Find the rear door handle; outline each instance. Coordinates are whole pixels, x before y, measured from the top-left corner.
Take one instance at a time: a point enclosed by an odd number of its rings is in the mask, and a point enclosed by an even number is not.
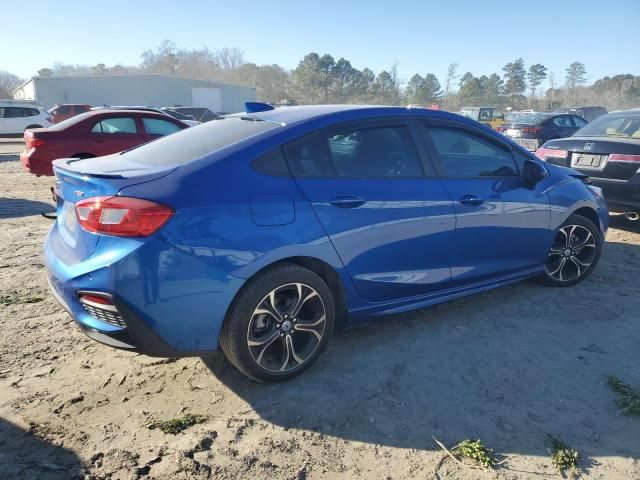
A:
[[[338,208],[355,208],[360,206],[365,203],[365,199],[358,196],[347,195],[345,196],[339,196],[335,197],[329,201],[330,204]]]
[[[461,197],[460,197],[459,201],[461,204],[470,205],[480,205],[484,203],[484,200],[478,196],[474,195],[465,195]]]

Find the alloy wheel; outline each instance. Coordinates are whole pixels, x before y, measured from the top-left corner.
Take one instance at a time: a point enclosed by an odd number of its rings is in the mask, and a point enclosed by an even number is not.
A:
[[[251,357],[259,367],[271,372],[282,373],[295,370],[309,360],[320,344],[325,333],[327,317],[324,302],[316,290],[304,283],[291,283],[275,288],[261,300],[253,312],[247,331],[247,343]]]
[[[545,268],[547,274],[552,278],[561,282],[567,282],[575,280],[585,274],[591,266],[596,256],[597,250],[596,240],[589,229],[581,225],[574,225],[561,226],[556,235],[553,245],[549,251]]]

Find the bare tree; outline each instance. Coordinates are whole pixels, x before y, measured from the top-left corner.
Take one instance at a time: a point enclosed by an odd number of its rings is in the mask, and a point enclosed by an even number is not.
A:
[[[460,77],[457,73],[458,63],[451,63],[448,68],[447,73],[445,84],[445,88],[444,97],[445,102],[448,100],[451,93],[451,87],[455,84],[455,80]]]
[[[0,98],[12,98],[14,90],[22,84],[24,80],[14,74],[4,70],[0,70]]]

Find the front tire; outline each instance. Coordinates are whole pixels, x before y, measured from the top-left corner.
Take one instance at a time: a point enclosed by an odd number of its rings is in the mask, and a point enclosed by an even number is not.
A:
[[[604,240],[600,231],[593,222],[583,216],[574,214],[569,217],[556,233],[553,243],[549,251],[545,265],[545,271],[536,279],[545,285],[565,287],[577,284],[589,276],[595,268],[599,260]]]
[[[264,272],[248,282],[231,306],[220,335],[220,345],[225,355],[234,366],[252,379],[265,382],[276,382],[288,380],[300,374],[315,362],[327,344],[334,328],[335,318],[334,300],[331,292],[324,281],[312,271],[294,264],[285,264]]]

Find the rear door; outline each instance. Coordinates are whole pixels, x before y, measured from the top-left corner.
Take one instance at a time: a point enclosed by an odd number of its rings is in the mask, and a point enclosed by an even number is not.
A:
[[[88,143],[91,149],[91,153],[97,156],[102,156],[128,149],[145,142],[144,136],[137,123],[135,116],[125,115],[122,116],[103,118],[95,122],[88,133]]]
[[[296,181],[310,202],[361,295],[369,301],[383,301],[426,294],[446,287],[450,280],[450,263],[455,222],[453,203],[441,180],[435,177],[433,167],[426,161],[424,145],[415,141],[415,128],[407,118],[390,118],[371,121],[345,124],[307,136],[284,147],[284,152]]]
[[[527,157],[495,137],[473,127],[452,122],[425,122],[421,126],[421,130],[437,161],[436,165],[442,177],[446,188],[454,200],[456,215],[456,226],[452,267],[452,281],[457,284],[476,283],[537,268],[543,265],[552,238],[549,232],[550,214],[549,202],[542,183],[531,189],[526,187],[520,173]]]

